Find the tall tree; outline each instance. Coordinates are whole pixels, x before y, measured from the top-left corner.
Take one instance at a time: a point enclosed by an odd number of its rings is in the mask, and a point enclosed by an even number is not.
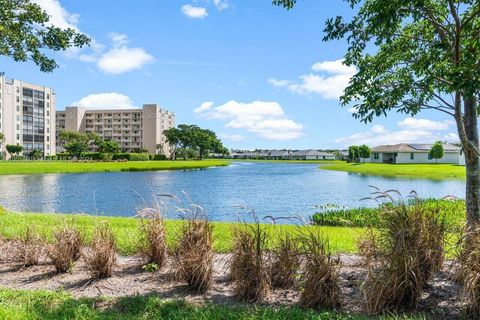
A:
[[[440,141],[438,141],[434,143],[429,151],[429,156],[437,161],[435,162],[438,163],[438,159],[441,159],[444,155],[444,150],[443,143]]]
[[[365,159],[370,158],[371,154],[371,149],[366,145],[362,145],[358,147],[358,152],[359,158],[362,158],[364,163],[365,163]]]
[[[23,150],[23,146],[19,145],[6,145],[6,151],[12,155],[14,155],[19,156],[20,152],[24,151]]]
[[[347,39],[348,46],[344,62],[347,66],[357,66],[357,72],[352,78],[341,99],[343,105],[354,106],[357,111],[353,116],[365,122],[371,122],[375,117],[384,116],[392,110],[414,116],[424,109],[435,110],[451,116],[455,120],[460,140],[465,154],[466,168],[466,203],[468,224],[480,223],[480,160],[478,128],[478,109],[480,90],[480,39],[479,35],[480,21],[480,2],[476,0],[364,0],[345,0],[354,11],[352,19],[339,16],[326,20],[324,41]],[[274,0],[273,3],[291,9],[295,4],[296,0]]]
[[[87,151],[90,145],[98,143],[99,139],[98,135],[92,134],[85,134],[77,132],[71,131],[62,131],[59,135],[60,143],[66,151],[72,155],[72,156],[77,158],[81,157],[82,153]]]
[[[167,142],[168,142],[171,149],[171,159],[175,159],[176,157],[176,151],[180,142],[180,130],[176,128],[171,128],[164,130],[163,133],[165,136]]]
[[[348,157],[351,162],[358,162],[359,156],[359,147],[354,145],[348,147]]]
[[[29,0],[0,0],[0,55],[11,57],[16,61],[25,61],[30,60],[39,66],[40,70],[44,72],[52,72],[58,65],[54,59],[47,56],[44,51],[46,49],[57,51],[62,51],[72,47],[82,47],[90,43],[89,37],[71,28],[64,29],[54,26],[49,23],[50,19],[49,15],[37,4],[33,3]]]

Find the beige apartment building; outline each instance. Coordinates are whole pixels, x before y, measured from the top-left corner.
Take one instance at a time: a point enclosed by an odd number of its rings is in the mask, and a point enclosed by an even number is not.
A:
[[[3,74],[0,74],[0,131],[5,135],[5,141],[0,141],[0,153],[4,159],[10,157],[6,151],[6,145],[11,144],[22,145],[24,149],[22,154],[27,156],[34,150],[41,151],[45,156],[55,154],[56,141],[55,124],[55,112],[56,98],[54,90],[44,86],[32,84],[19,80],[6,78]]]
[[[170,157],[170,148],[163,134],[163,130],[175,127],[175,117],[174,113],[163,109],[157,104],[145,104],[142,109],[114,109],[94,110],[73,106],[65,108],[65,111],[57,111],[56,126],[57,134],[62,131],[74,131],[84,133],[95,133],[104,139],[118,142],[121,147],[123,152],[134,152],[140,149],[145,149],[152,154],[162,154]],[[58,144],[57,148],[60,152],[63,149]],[[89,151],[96,151],[94,147]]]

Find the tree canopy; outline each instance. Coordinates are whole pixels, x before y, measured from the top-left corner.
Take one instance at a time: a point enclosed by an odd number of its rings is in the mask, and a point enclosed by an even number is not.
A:
[[[10,145],[6,145],[6,151],[12,155],[14,154],[18,156],[23,150],[23,146],[19,145],[12,145],[8,144]]]
[[[46,55],[45,50],[62,51],[72,47],[82,47],[90,43],[89,37],[71,28],[63,29],[50,24],[50,17],[39,5],[27,0],[0,0],[0,55],[11,57],[16,61],[26,61],[31,60],[38,66],[42,72],[50,72],[59,66],[54,59]]]
[[[443,143],[440,141],[436,141],[432,146],[430,150],[429,151],[429,155],[431,158],[436,160],[436,163],[438,163],[438,159],[439,159],[443,158],[444,154],[444,150]]]
[[[225,148],[214,132],[208,129],[203,129],[195,125],[180,124],[177,128],[171,128],[163,131],[166,139],[172,149],[172,157],[174,157],[176,152],[177,155],[183,157],[184,159],[193,157],[203,159],[209,152],[220,153],[225,153]]]
[[[352,107],[357,111],[353,116],[364,122],[371,122],[375,117],[386,116],[391,110],[414,116],[425,109],[440,111],[454,118],[465,155],[467,175],[467,189],[466,196],[468,222],[480,223],[480,160],[477,111],[480,98],[480,39],[479,35],[480,23],[480,2],[476,0],[408,0],[396,1],[374,0],[344,0],[355,11],[352,17],[337,16],[326,20],[324,41],[345,39],[348,45],[344,58],[344,63],[349,66],[354,66],[358,69],[340,99],[342,105]],[[290,9],[295,5],[296,0],[273,0],[273,4]]]
[[[363,159],[363,162],[365,162],[365,159],[370,158],[371,154],[371,149],[365,144],[358,147],[358,151],[359,157]]]

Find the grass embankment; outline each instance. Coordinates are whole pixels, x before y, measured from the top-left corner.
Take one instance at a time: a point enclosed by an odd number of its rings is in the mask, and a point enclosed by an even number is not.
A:
[[[0,162],[0,175],[15,174],[36,174],[59,173],[76,173],[99,172],[137,171],[175,170],[205,168],[215,166],[223,166],[228,165],[231,161],[221,160],[213,160],[183,161],[179,160],[173,161],[168,160],[164,161],[141,161],[119,162],[89,162],[83,163],[79,162],[57,161],[27,161],[23,162],[9,161],[4,161]]]
[[[245,306],[229,306],[215,305],[199,306],[178,301],[167,301],[153,295],[149,296],[126,297],[119,299],[75,299],[67,293],[47,291],[22,291],[3,289],[0,292],[0,319],[17,320],[96,319],[100,320],[169,319],[173,320],[188,319],[208,320],[213,319],[234,319],[238,320],[247,319],[292,319],[305,320],[309,319],[322,320],[361,320],[370,318],[358,315],[349,315],[335,312],[319,311],[285,307]],[[383,317],[377,317],[378,320],[395,319],[412,320],[425,318],[420,316],[407,316],[397,317],[390,315]]]
[[[28,226],[32,226],[48,240],[52,240],[52,231],[61,224],[72,220],[72,215],[53,214],[17,213],[7,213],[5,214],[0,214],[0,236],[10,239],[22,235]],[[75,221],[79,228],[83,231],[87,238],[87,243],[91,238],[92,234],[96,224],[102,221],[109,221],[117,238],[118,249],[121,254],[126,255],[134,254],[137,250],[138,239],[140,238],[140,219],[121,217],[100,217],[85,215],[75,215]],[[322,226],[321,229],[329,238],[332,251],[336,253],[351,253],[356,251],[356,243],[358,236],[362,234],[364,228],[357,228],[326,226]],[[236,224],[234,223],[214,222],[214,249],[218,252],[229,252],[233,244],[233,228]],[[290,225],[266,225],[268,232],[274,237],[279,234],[284,230],[293,234],[300,232],[301,228]],[[178,228],[182,222],[175,220],[167,220],[166,222],[168,241],[171,243]]]
[[[451,164],[389,164],[367,163],[355,163],[339,162],[337,161],[333,163],[322,163],[319,169],[341,171],[370,175],[393,177],[418,178],[439,179],[465,179],[465,167]]]

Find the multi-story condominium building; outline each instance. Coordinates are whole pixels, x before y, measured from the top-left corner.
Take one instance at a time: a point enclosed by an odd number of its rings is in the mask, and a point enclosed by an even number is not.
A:
[[[163,130],[171,128],[175,126],[175,117],[173,113],[163,109],[158,104],[145,104],[142,109],[114,109],[94,110],[73,106],[65,108],[65,111],[57,111],[56,126],[57,134],[62,131],[74,131],[84,133],[95,133],[105,140],[110,140],[118,142],[124,152],[134,152],[145,148],[149,153],[170,156],[170,148],[163,134]],[[61,146],[59,144],[56,149],[61,150]],[[94,147],[89,151],[96,151]]]
[[[0,141],[0,152],[4,157],[8,157],[5,147],[9,144],[19,145],[23,146],[23,154],[28,156],[33,150],[37,150],[43,153],[45,156],[55,154],[56,139],[55,126],[55,112],[56,98],[54,90],[44,86],[31,84],[20,80],[6,78],[3,74],[0,74],[0,131],[5,137],[5,141]]]

